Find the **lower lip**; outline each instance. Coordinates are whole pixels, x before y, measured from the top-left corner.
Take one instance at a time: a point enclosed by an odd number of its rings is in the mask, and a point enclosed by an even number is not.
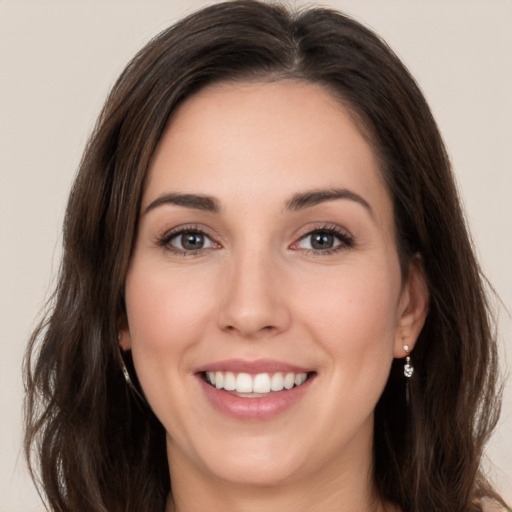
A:
[[[309,378],[301,385],[291,389],[277,392],[271,392],[266,396],[250,398],[237,396],[226,391],[217,389],[209,384],[200,376],[198,376],[199,381],[206,396],[212,405],[220,412],[232,418],[240,420],[267,420],[275,417],[283,413],[295,404],[304,394],[308,389],[314,377]]]

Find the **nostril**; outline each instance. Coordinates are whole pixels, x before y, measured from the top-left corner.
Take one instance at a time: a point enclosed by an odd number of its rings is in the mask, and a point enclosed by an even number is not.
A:
[[[263,335],[267,335],[279,332],[279,330],[276,326],[272,325],[268,325],[260,327],[248,325],[241,325],[240,327],[230,324],[221,327],[225,332],[238,334],[243,337],[250,338],[257,338]]]

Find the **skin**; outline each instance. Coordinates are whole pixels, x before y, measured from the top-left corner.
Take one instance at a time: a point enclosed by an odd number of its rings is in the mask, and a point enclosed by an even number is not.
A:
[[[407,279],[402,279],[397,252],[391,199],[382,179],[375,153],[338,101],[320,86],[292,81],[266,83],[219,84],[203,89],[176,110],[153,157],[143,197],[139,230],[126,284],[127,321],[121,330],[121,347],[132,350],[136,371],[148,401],[165,428],[172,487],[167,509],[179,512],[205,511],[332,511],[395,510],[375,499],[371,480],[373,411],[387,380],[393,358],[405,357],[404,344],[412,348],[424,322],[428,294],[420,267],[411,263]],[[222,414],[207,400],[194,370],[203,365],[230,358],[253,359],[270,358],[311,369],[316,373],[306,392],[293,406],[272,419],[245,422]],[[294,195],[319,190],[347,189],[364,201],[348,197],[323,201],[297,209],[285,207]],[[177,236],[165,245],[159,241],[179,225],[206,233],[204,248],[184,254]],[[154,205],[154,201],[169,193],[211,195],[219,205],[219,212],[165,202]],[[310,232],[327,227],[341,231],[340,238],[333,238],[333,250],[313,249]]]

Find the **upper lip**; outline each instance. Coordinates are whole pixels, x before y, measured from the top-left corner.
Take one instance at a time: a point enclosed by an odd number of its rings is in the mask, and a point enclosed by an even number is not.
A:
[[[206,364],[195,369],[195,373],[222,371],[229,371],[235,373],[247,373],[251,374],[284,372],[282,373],[309,373],[311,369],[272,359],[259,359],[255,360],[233,359],[227,359]]]

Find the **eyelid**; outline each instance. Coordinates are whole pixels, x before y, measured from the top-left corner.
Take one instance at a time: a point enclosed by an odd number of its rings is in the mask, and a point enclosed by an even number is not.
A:
[[[321,224],[308,229],[289,247],[293,250],[298,250],[315,255],[319,255],[319,256],[331,254],[349,249],[355,245],[355,237],[347,230],[337,225],[325,224]],[[296,246],[302,241],[317,233],[327,233],[336,237],[340,242],[332,248],[326,249],[301,248]]]
[[[199,225],[191,224],[186,224],[177,226],[171,229],[165,230],[161,235],[157,235],[155,242],[156,245],[170,252],[176,253],[181,255],[188,256],[196,255],[214,249],[220,248],[221,246],[210,233]],[[195,250],[187,250],[172,246],[171,242],[174,238],[187,233],[197,233],[209,239],[214,245],[214,247],[205,247]]]
[[[222,248],[222,244],[217,241],[218,237],[212,236],[208,229],[196,224],[183,224],[166,230],[155,238],[155,244],[167,251],[186,256],[191,256],[205,253],[214,249]],[[309,227],[288,247],[292,250],[301,251],[304,253],[310,253],[314,255],[327,255],[349,249],[355,245],[355,238],[348,230],[337,225],[326,224],[325,223]],[[204,247],[194,250],[181,249],[170,244],[174,238],[187,233],[199,233],[213,243],[213,247]],[[317,233],[327,233],[337,238],[339,242],[334,247],[325,249],[302,248],[298,246],[302,241]]]

